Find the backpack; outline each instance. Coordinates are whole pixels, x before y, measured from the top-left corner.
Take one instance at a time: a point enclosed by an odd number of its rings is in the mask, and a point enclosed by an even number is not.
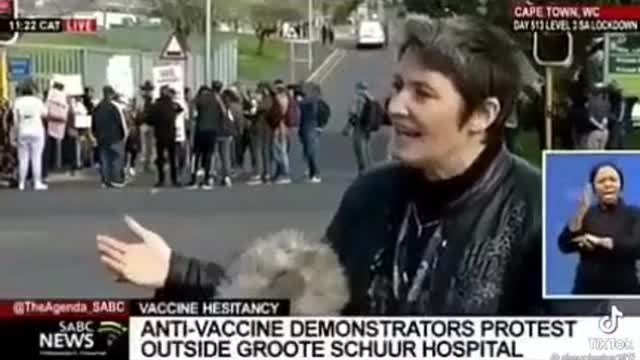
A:
[[[288,108],[285,116],[285,123],[287,127],[292,128],[298,127],[300,124],[300,110],[298,102],[295,98],[290,96],[288,103]]]
[[[388,109],[391,98],[390,97],[386,99],[384,109],[383,125],[387,126],[391,126],[392,124]]]
[[[363,129],[370,132],[374,132],[378,131],[383,123],[386,112],[380,103],[376,100],[369,98],[367,98],[366,102],[362,110],[360,118],[360,124]]]
[[[317,124],[319,128],[323,128],[328,124],[331,114],[331,110],[329,106],[324,100],[320,99],[318,102],[317,115]]]

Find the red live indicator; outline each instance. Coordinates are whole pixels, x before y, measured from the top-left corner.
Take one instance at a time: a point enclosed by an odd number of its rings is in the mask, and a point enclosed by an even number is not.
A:
[[[64,19],[63,26],[64,32],[75,33],[93,33],[97,32],[97,20],[94,18],[88,18],[84,19],[80,18],[74,18],[70,19]]]
[[[0,0],[0,12],[4,13],[7,12],[11,12],[13,8],[13,0]]]

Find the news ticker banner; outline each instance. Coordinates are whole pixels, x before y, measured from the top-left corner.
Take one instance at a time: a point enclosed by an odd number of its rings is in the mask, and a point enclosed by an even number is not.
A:
[[[512,10],[512,30],[518,32],[636,32],[640,31],[640,6],[604,6],[582,5],[578,6],[562,5],[515,5]]]
[[[11,350],[25,359],[58,358],[82,359],[111,358],[136,360],[161,359],[360,359],[441,359],[450,358],[477,359],[503,359],[514,358],[550,360],[636,360],[640,338],[640,317],[626,317],[614,306],[610,315],[602,317],[532,317],[528,318],[482,317],[288,317],[289,304],[285,301],[265,300],[215,300],[200,302],[177,302],[97,300],[72,302],[28,300],[0,304],[0,327],[3,345],[10,344]]]

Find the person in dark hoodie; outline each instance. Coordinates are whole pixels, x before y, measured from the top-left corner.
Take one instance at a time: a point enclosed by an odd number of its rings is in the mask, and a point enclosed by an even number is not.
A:
[[[320,85],[309,83],[304,85],[303,93],[303,97],[299,104],[301,117],[299,132],[299,136],[303,150],[303,155],[308,167],[308,181],[312,183],[320,183],[321,181],[317,158],[318,156],[318,149],[321,127],[320,120],[321,112],[328,111],[328,106],[321,97]]]
[[[335,251],[348,284],[348,303],[340,309],[343,315],[417,316],[604,314],[606,303],[556,302],[542,299],[542,236],[541,175],[531,164],[505,150],[502,136],[504,124],[519,93],[521,84],[517,45],[504,31],[476,17],[458,16],[445,18],[409,18],[406,25],[406,38],[399,51],[399,61],[393,82],[395,91],[389,105],[390,116],[397,136],[394,153],[398,161],[374,169],[358,178],[347,190],[324,236],[324,241]],[[97,239],[102,263],[123,281],[160,290],[159,295],[166,299],[209,299],[217,296],[227,274],[236,278],[243,276],[214,263],[184,256],[169,247],[162,237],[129,219],[129,226],[142,241],[133,243],[101,235]],[[289,262],[268,252],[256,256],[255,262],[270,265]],[[320,296],[330,295],[332,290],[325,290]],[[327,270],[336,266],[332,263],[326,266]]]
[[[125,145],[125,141],[127,137],[127,130],[124,117],[122,113],[114,102],[116,94],[115,90],[110,86],[103,87],[103,99],[95,108],[92,115],[92,132],[93,136],[96,140],[98,149],[100,156],[100,166],[102,183],[104,187],[111,187],[120,188],[124,186]]]
[[[213,99],[222,110],[222,116],[214,119],[217,120],[216,127],[216,148],[215,152],[220,162],[220,168],[219,181],[221,185],[228,186],[232,186],[231,177],[232,143],[235,132],[234,115],[222,95],[223,85],[220,81],[214,81],[212,85],[213,95]]]
[[[183,111],[182,107],[174,101],[170,87],[166,87],[160,88],[160,96],[153,105],[149,118],[150,124],[153,128],[156,142],[156,151],[157,181],[155,185],[156,188],[165,186],[165,163],[168,158],[169,163],[171,180],[173,187],[179,187],[177,168],[176,145],[176,116]]]
[[[212,185],[211,170],[211,164],[215,148],[216,138],[216,125],[219,121],[220,117],[224,116],[223,111],[218,102],[214,99],[212,90],[208,87],[204,86],[199,89],[195,102],[196,112],[194,131],[194,146],[193,163],[190,187],[200,187],[204,189],[211,189]],[[197,173],[201,168],[204,172],[204,177],[198,185]]]

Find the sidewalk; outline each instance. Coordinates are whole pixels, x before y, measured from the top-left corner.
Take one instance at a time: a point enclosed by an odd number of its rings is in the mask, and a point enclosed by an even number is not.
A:
[[[52,184],[60,183],[79,182],[95,182],[99,181],[100,177],[97,169],[93,168],[88,168],[76,171],[75,175],[71,175],[70,172],[60,172],[56,171],[49,173],[47,179],[47,183]]]

